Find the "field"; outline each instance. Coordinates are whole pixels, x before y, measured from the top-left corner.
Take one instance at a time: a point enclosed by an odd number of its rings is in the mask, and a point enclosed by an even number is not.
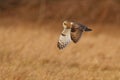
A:
[[[120,80],[120,24],[120,0],[63,0],[0,0],[0,80]],[[67,19],[78,21],[84,24],[94,30],[91,32],[84,32],[80,41],[75,45],[72,41],[64,50],[59,50],[57,47],[58,38],[62,30],[62,22]]]
[[[0,30],[0,80],[81,80],[119,80],[120,78],[120,62],[119,64],[120,58],[120,45],[119,28],[118,26],[114,26],[113,28],[108,25],[102,26],[104,25],[90,25],[90,26],[93,30],[93,32],[90,32],[84,33],[80,41],[76,44],[72,43],[67,46],[64,50],[59,50],[56,46],[58,39],[60,33],[62,29],[61,25],[58,26],[60,27],[53,30],[48,27],[49,26],[43,25],[42,24],[43,28],[41,28],[37,25],[28,25],[24,24],[24,25],[19,24],[17,25],[10,25],[12,26],[5,25],[1,25]],[[57,25],[53,25],[51,26],[55,26]],[[24,26],[29,26],[29,29],[28,27]],[[102,27],[104,28],[99,28]]]

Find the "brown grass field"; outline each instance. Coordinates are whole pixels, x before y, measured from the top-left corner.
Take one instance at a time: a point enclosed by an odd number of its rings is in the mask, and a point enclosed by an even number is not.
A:
[[[120,0],[91,0],[0,0],[0,80],[120,80]],[[84,33],[80,41],[76,45],[72,42],[63,50],[59,50],[57,47],[58,38],[62,30],[62,22],[66,19],[71,19],[82,22],[88,26],[93,29],[93,31]]]
[[[120,36],[119,38],[120,33],[118,29],[118,27],[112,28],[107,25],[106,26],[98,25],[93,25],[89,26],[93,29],[93,32],[88,33],[84,33],[80,41],[76,44],[72,43],[63,50],[59,50],[56,46],[61,29],[60,31],[53,30],[46,27],[48,26],[43,26],[43,28],[40,28],[36,25],[22,25],[18,24],[20,25],[4,26],[3,28],[3,24],[0,28],[0,80],[119,80],[120,78],[120,41]],[[103,27],[103,29],[94,27],[94,26],[101,27]],[[30,28],[26,27],[25,26],[30,26],[28,27]]]

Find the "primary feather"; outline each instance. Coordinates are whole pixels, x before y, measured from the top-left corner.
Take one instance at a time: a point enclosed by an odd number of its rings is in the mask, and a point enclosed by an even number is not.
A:
[[[77,43],[80,39],[82,35],[83,31],[91,31],[91,29],[90,29],[84,25],[76,22],[72,22],[71,34],[71,38],[74,43]]]
[[[74,43],[77,43],[81,37],[83,32],[80,28],[72,28],[71,31],[71,38]]]

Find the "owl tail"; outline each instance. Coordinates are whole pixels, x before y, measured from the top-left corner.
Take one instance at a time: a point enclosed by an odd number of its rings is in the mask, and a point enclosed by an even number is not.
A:
[[[85,31],[92,31],[92,29],[91,29],[87,27],[86,26]]]

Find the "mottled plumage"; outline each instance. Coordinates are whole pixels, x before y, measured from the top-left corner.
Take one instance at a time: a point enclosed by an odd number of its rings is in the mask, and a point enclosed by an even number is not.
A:
[[[61,49],[65,48],[68,44],[69,42],[70,44],[71,40],[75,43],[77,43],[81,37],[81,36],[84,30],[85,31],[93,31],[84,25],[76,22],[66,21],[64,21],[63,24],[64,29],[61,34],[59,38],[59,40],[57,44],[58,48]]]

